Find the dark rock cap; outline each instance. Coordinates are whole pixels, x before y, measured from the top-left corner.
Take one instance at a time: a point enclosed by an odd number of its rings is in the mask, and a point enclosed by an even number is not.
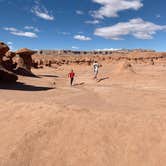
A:
[[[17,50],[15,53],[21,56],[30,56],[36,53],[38,51],[34,51],[26,48],[22,48],[22,49]]]
[[[0,55],[4,55],[8,50],[9,52],[9,47],[4,43],[0,41]]]

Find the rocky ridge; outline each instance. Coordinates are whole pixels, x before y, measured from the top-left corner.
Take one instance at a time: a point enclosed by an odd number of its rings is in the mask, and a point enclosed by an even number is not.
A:
[[[105,51],[93,52],[94,51],[88,52],[82,52],[62,51],[49,51],[49,50],[46,52],[42,52],[38,51],[38,53],[33,55],[32,57],[33,61],[33,66],[36,67],[48,66],[51,67],[57,67],[62,65],[77,64],[82,65],[80,64],[90,65],[95,61],[97,61],[101,63],[116,63],[121,61],[125,61],[132,64],[148,64],[152,65],[159,64],[166,64],[166,53],[164,52],[144,51],[130,51],[132,52],[124,51],[120,51],[122,52],[117,51],[111,52],[113,51],[109,51],[106,53]]]

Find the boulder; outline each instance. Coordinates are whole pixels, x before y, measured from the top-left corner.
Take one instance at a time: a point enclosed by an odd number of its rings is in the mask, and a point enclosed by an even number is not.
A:
[[[0,66],[0,82],[11,83],[16,82],[18,78],[17,75],[16,75],[13,73],[7,70],[1,65]]]

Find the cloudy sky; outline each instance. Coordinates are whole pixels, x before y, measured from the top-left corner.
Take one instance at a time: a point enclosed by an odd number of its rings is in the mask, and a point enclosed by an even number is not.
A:
[[[24,46],[33,49],[62,49],[85,50],[120,48],[132,49],[135,48],[141,48],[154,49],[158,51],[166,51],[166,23],[165,0],[88,0],[23,0],[0,0],[0,40],[6,42],[14,50]]]

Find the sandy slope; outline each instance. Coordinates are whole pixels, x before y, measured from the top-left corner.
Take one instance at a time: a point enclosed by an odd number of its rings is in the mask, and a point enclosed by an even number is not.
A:
[[[0,136],[0,165],[5,166],[83,166],[111,166],[164,166],[166,161],[166,86],[166,67],[159,65],[152,66],[136,65],[132,67],[133,71],[123,68],[119,70],[121,64],[110,65],[106,64],[100,70],[99,83],[92,79],[91,67],[85,66],[63,66],[58,69],[45,68],[33,71],[41,78],[36,78],[20,77],[19,81],[25,83],[14,86],[1,86],[0,93]],[[77,76],[75,82],[76,86],[70,87],[68,83],[67,73],[72,67],[75,71]]]

